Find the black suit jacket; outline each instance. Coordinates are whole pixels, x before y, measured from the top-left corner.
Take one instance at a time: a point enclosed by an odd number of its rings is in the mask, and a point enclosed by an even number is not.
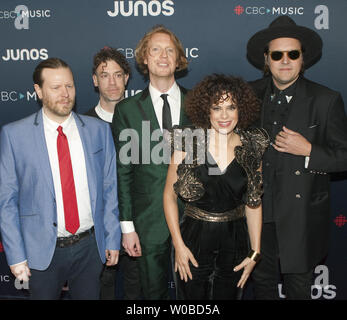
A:
[[[330,215],[330,178],[329,173],[347,170],[347,122],[343,102],[340,94],[328,88],[303,78],[298,78],[296,93],[290,109],[286,127],[301,134],[312,144],[312,148],[308,168],[305,170],[305,157],[292,155],[287,153],[280,153],[278,158],[279,166],[274,187],[274,209],[282,273],[303,273],[312,268],[326,256],[329,245]],[[270,89],[271,77],[267,77],[250,83],[261,100]],[[266,109],[263,103],[260,120],[262,126]],[[266,182],[266,175],[264,175],[264,186]]]

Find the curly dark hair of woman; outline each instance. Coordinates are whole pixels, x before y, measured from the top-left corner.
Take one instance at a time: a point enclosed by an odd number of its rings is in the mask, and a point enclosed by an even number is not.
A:
[[[254,123],[255,120],[259,118],[260,107],[260,103],[252,88],[242,78],[238,77],[229,76],[221,74],[213,74],[207,76],[200,82],[189,92],[185,101],[185,110],[187,115],[195,126],[207,129],[211,127],[210,120],[210,110],[212,106],[217,104],[221,100],[222,96],[226,94],[232,98],[232,101],[236,104],[238,112],[238,122],[237,126],[241,129],[245,129]]]

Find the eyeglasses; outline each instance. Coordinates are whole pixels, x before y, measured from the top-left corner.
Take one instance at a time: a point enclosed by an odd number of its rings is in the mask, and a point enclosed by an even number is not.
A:
[[[151,56],[156,57],[162,54],[164,50],[168,56],[173,56],[175,53],[175,49],[170,47],[168,47],[164,49],[160,47],[154,46],[155,47],[150,47],[148,51]]]
[[[284,54],[285,52],[289,58],[289,59],[293,60],[297,60],[300,56],[301,55],[301,51],[299,50],[293,50],[289,51],[269,51],[269,54],[272,60],[274,61],[278,61],[282,59]]]

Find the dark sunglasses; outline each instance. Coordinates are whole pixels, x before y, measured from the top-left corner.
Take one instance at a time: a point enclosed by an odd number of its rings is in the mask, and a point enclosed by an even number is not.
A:
[[[278,61],[282,59],[284,54],[285,52],[291,60],[295,60],[299,58],[301,54],[301,51],[299,50],[293,50],[289,51],[269,51],[270,56],[273,61]]]

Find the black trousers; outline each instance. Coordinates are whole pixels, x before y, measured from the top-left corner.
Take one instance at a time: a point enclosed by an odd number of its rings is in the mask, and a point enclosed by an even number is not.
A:
[[[209,222],[198,220],[185,216],[181,224],[181,231],[183,240],[185,244],[192,252],[199,265],[196,269],[190,262],[190,268],[193,279],[186,282],[181,280],[178,272],[175,274],[177,291],[177,298],[181,300],[214,300],[241,299],[242,290],[236,287],[243,271],[234,272],[233,270],[247,255],[249,248],[249,242],[247,226],[244,218],[229,222]]]
[[[134,257],[130,257],[128,254],[124,253],[121,258],[120,268],[123,278],[123,289],[124,297],[123,295],[124,300],[137,300],[142,299],[142,290],[140,278],[140,271],[139,266],[138,259]]]
[[[287,299],[300,300],[306,300],[311,299],[311,288],[313,280],[313,269],[310,270],[304,273],[282,273],[280,269],[279,253],[275,223],[264,223],[262,231],[261,248],[261,259],[258,263],[253,271],[252,276],[254,287],[255,298],[263,300],[276,300],[280,299],[278,286],[279,282],[283,281],[283,292]]]
[[[114,300],[116,291],[121,292],[123,300],[165,300],[169,299],[168,282],[168,269],[170,261],[170,253],[169,240],[163,244],[150,247],[142,245],[142,256],[135,258],[129,256],[121,249],[119,266],[111,267],[105,267],[101,277],[101,290],[100,295],[102,300]]]
[[[120,252],[119,263],[114,266],[105,266],[100,279],[100,300],[116,300],[116,289],[122,293],[122,299],[127,300],[137,300],[142,298],[142,294],[140,278],[140,273],[137,258],[131,257],[122,249]]]
[[[63,286],[68,280],[69,294],[70,298],[74,300],[95,300],[99,299],[100,284],[99,279],[103,264],[100,258],[98,251],[94,232],[73,245],[62,248],[56,247],[52,260],[48,268],[42,271],[31,269],[31,276],[29,282],[29,286],[30,298],[34,300],[56,300],[60,298]]]

